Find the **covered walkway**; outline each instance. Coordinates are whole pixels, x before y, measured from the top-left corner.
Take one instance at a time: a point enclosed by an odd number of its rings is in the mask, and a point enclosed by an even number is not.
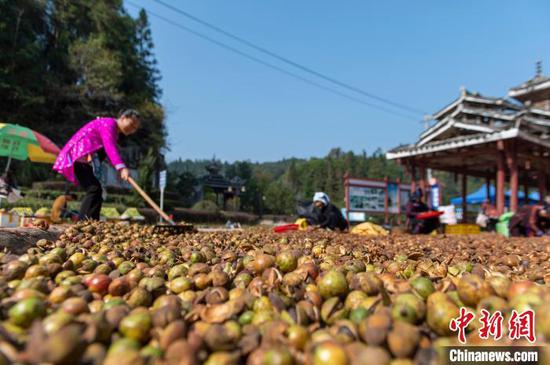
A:
[[[538,193],[538,200],[542,203],[549,189],[550,177],[550,78],[538,73],[534,78],[517,87],[510,89],[508,96],[516,99],[487,97],[462,89],[459,98],[433,115],[436,123],[422,133],[416,143],[395,148],[387,153],[387,158],[395,160],[406,168],[411,178],[413,189],[419,186],[425,191],[427,186],[426,169],[446,171],[455,174],[455,181],[461,185],[462,197],[460,201],[463,211],[467,212],[467,177],[471,176],[485,179],[489,197],[492,184],[496,186],[494,195],[498,213],[504,213],[506,204],[506,190],[509,189],[509,209],[516,212],[522,196],[531,195],[535,189]]]

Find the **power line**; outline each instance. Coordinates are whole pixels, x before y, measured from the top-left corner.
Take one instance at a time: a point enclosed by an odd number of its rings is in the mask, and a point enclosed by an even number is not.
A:
[[[256,50],[279,60],[296,68],[335,84],[339,86],[395,107],[404,110],[417,114],[426,115],[427,113],[416,108],[381,97],[357,87],[341,81],[320,72],[298,63],[265,48],[227,31],[217,26],[199,18],[181,9],[166,3],[161,0],[153,0],[163,6],[188,18],[207,27],[232,39],[248,46]]]
[[[324,90],[369,107],[374,108],[399,117],[416,121],[417,119],[412,117],[378,105],[370,103],[355,97],[346,94],[339,91],[303,77],[302,76],[289,71],[251,55],[231,46],[225,44],[215,39],[205,35],[156,13],[146,9],[149,14],[187,32],[216,45],[241,56],[270,68],[306,83]],[[142,7],[130,1],[126,1],[126,3],[136,8],[141,9]]]

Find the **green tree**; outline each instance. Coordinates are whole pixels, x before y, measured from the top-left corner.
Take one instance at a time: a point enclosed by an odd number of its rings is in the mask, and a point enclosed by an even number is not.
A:
[[[168,170],[167,183],[167,188],[168,190],[176,192],[180,194],[184,200],[181,204],[187,205],[194,196],[195,194],[195,188],[198,183],[198,179],[191,173],[187,171],[184,171],[177,174]]]
[[[131,107],[139,110],[143,116],[143,127],[135,138],[128,139],[124,144],[138,146],[144,157],[151,147],[158,156],[166,145],[166,134],[163,109],[158,100],[161,93],[158,83],[159,77],[153,52],[153,43],[147,15],[143,10],[135,20],[125,12],[122,0],[24,0],[16,1],[0,0],[0,96],[0,120],[25,125],[46,135],[59,145],[63,145],[71,135],[87,121],[97,116],[116,116],[120,110]],[[18,163],[18,174],[29,176],[35,173],[26,171],[31,165]],[[149,144],[135,142],[146,138]],[[32,165],[33,170],[47,170]],[[35,178],[45,178],[40,172]]]
[[[295,202],[293,198],[292,191],[281,182],[274,182],[270,184],[265,193],[266,201],[265,199],[266,207],[269,212],[277,214],[291,214],[294,212]]]
[[[336,205],[342,206],[344,200],[343,177],[347,170],[352,176],[362,178],[383,178],[387,176],[390,180],[404,177],[403,169],[392,161],[387,161],[381,149],[369,157],[365,151],[357,155],[351,151],[347,152],[334,148],[324,158],[298,159],[287,159],[273,162],[257,163],[239,161],[234,163],[224,163],[224,172],[227,178],[238,176],[245,180],[246,193],[241,196],[243,210],[258,213],[262,210],[262,197],[266,196],[264,210],[273,213],[294,212],[295,200],[310,200],[316,191],[325,191]],[[170,171],[190,171],[196,178],[205,174],[204,167],[211,160],[184,161],[178,160],[171,163],[169,167]]]
[[[151,191],[155,177],[153,173],[154,173],[154,167],[156,163],[157,156],[151,147],[145,156],[145,157],[141,159],[138,171],[139,175],[139,183],[142,189],[147,191]]]

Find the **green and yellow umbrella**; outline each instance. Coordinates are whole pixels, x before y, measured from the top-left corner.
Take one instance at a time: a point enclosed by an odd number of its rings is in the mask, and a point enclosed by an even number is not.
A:
[[[4,123],[0,123],[0,156],[9,158],[6,170],[7,170],[12,159],[24,160],[28,159],[33,162],[54,164],[60,149],[50,139],[41,134],[26,127],[14,124]]]

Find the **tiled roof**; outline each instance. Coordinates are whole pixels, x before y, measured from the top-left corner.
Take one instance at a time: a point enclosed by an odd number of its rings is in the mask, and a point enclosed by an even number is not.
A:
[[[550,77],[549,77],[542,75],[538,75],[533,78],[515,87],[510,88],[510,91],[518,91],[523,89],[530,88],[534,87],[538,85],[543,84],[550,81]]]

